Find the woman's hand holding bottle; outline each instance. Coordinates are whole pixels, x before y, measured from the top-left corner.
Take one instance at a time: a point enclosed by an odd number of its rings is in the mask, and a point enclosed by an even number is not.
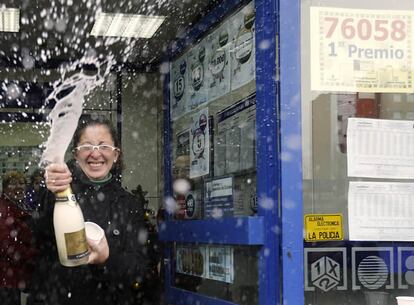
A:
[[[72,181],[72,175],[66,164],[51,163],[47,166],[45,170],[45,180],[46,186],[51,192],[56,193],[64,191],[69,188]]]

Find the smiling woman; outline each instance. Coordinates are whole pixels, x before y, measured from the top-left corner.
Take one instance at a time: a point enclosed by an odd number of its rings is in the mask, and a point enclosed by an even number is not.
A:
[[[142,287],[147,268],[146,247],[147,232],[144,227],[144,203],[122,188],[118,179],[122,165],[118,139],[112,124],[105,120],[81,119],[73,138],[73,160],[66,165],[52,163],[46,169],[46,183],[47,189],[41,196],[40,216],[36,222],[36,239],[40,251],[38,267],[29,304],[65,304],[69,305],[88,304],[140,304],[137,288]],[[70,186],[75,194],[86,221],[93,222],[102,227],[109,246],[109,257],[95,260],[89,257],[88,265],[72,268],[66,268],[61,266],[57,257],[56,245],[53,234],[52,214],[55,194],[65,190]],[[93,253],[97,252],[92,242],[88,240],[89,250]],[[71,221],[63,218],[61,221]]]
[[[101,120],[81,119],[73,137],[73,147],[72,151],[76,161],[85,174],[90,178],[94,180],[98,180],[105,179],[109,174],[114,175],[119,175],[123,168],[122,153],[119,147],[119,140],[115,128],[109,121]]]
[[[75,159],[84,173],[91,179],[96,180],[107,179],[113,166],[117,162],[120,155],[120,149],[116,147],[114,138],[108,126],[103,124],[95,124],[83,127],[82,124],[79,129],[79,136],[75,135],[74,143],[78,145],[73,150]]]

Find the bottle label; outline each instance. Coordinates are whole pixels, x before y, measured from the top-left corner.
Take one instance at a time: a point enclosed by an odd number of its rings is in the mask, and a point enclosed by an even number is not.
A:
[[[72,206],[76,206],[76,198],[74,194],[72,193],[68,194],[62,195],[56,195],[55,200],[57,202],[66,202],[70,205]]]
[[[65,233],[64,234],[66,247],[67,251],[67,255],[68,259],[79,259],[84,257],[88,255],[89,253],[87,245],[86,238],[85,229],[80,230],[75,232]]]

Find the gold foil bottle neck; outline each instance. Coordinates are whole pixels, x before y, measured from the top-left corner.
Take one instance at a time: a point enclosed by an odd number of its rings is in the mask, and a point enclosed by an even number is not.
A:
[[[56,193],[56,196],[59,197],[69,197],[73,194],[70,185],[68,188],[63,191]]]

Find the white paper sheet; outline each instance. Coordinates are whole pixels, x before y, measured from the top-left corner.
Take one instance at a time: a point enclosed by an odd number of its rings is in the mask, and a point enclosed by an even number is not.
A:
[[[350,182],[348,196],[349,240],[401,241],[414,241],[414,183],[369,182]]]
[[[221,281],[219,282],[233,283],[234,277],[234,267],[233,248],[229,246],[208,246],[208,278],[214,280]]]
[[[392,120],[369,119],[363,118],[348,118],[347,145],[348,176],[359,177],[379,178],[402,179],[414,179],[414,121]]]

